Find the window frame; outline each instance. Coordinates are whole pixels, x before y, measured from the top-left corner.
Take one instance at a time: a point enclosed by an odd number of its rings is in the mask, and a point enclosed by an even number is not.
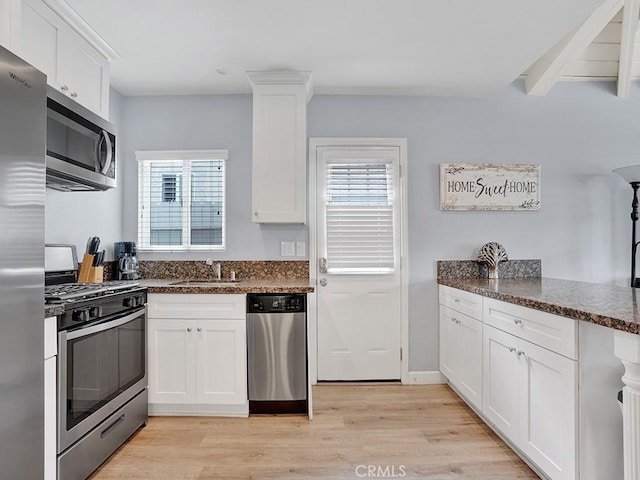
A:
[[[228,150],[218,149],[214,150],[181,150],[159,151],[135,151],[135,157],[138,164],[138,176],[137,180],[138,202],[137,215],[138,225],[137,230],[138,250],[144,252],[159,252],[226,251],[226,213],[227,209],[226,190],[226,166],[229,154]],[[175,200],[181,204],[184,213],[182,220],[182,231],[186,233],[183,237],[183,243],[179,245],[151,245],[151,215],[143,215],[143,210],[145,206],[149,207],[151,203],[151,192],[148,185],[141,185],[141,174],[145,169],[149,169],[152,164],[162,162],[182,162],[182,181],[180,187],[181,198]],[[222,161],[223,167],[221,196],[223,200],[222,211],[222,237],[220,245],[189,245],[191,222],[191,161]],[[146,232],[146,241],[143,241],[143,232]],[[145,176],[150,179],[150,174]]]

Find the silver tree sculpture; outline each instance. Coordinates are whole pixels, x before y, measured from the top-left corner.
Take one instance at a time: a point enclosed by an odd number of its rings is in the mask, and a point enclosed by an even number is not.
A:
[[[488,275],[490,279],[498,279],[498,264],[508,260],[508,256],[506,251],[502,245],[496,242],[490,242],[483,245],[480,249],[478,255],[478,261],[481,262],[486,263],[488,267]]]

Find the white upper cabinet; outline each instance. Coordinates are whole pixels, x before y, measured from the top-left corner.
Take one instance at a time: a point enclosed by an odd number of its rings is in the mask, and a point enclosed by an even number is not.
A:
[[[253,88],[253,142],[252,165],[252,221],[256,223],[306,223],[306,107],[311,95],[310,72],[274,72],[247,72]]]
[[[12,51],[16,51],[17,46],[19,42],[19,28],[20,20],[21,0],[0,0],[0,45]]]
[[[60,12],[54,11],[51,7],[40,0],[23,0],[20,16],[20,45],[16,50],[21,57],[45,73],[48,79],[48,84],[69,96],[79,103],[103,117],[108,119],[110,62],[116,54],[68,7],[64,8],[65,2],[51,2],[55,5],[60,4]],[[88,35],[80,35],[78,31],[85,33]]]

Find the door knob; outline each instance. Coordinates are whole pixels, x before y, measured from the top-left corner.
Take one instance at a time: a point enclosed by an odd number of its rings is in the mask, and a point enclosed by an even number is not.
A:
[[[326,278],[321,278],[319,281],[320,286],[324,287],[325,286],[326,286],[328,282]]]

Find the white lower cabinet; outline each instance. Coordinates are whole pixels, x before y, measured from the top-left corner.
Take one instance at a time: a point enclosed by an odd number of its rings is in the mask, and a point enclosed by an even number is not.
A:
[[[440,327],[441,331],[440,352],[440,363],[442,372],[453,386],[472,404],[481,410],[482,404],[482,322],[442,305],[440,311]]]
[[[576,479],[577,391],[577,362],[545,349],[488,325],[484,325],[483,400],[483,413],[489,421],[546,474],[553,479]]]
[[[55,480],[57,476],[57,382],[57,317],[49,317],[44,320],[44,480]]]
[[[209,295],[193,294],[177,295],[149,294],[148,352],[149,364],[149,392],[150,414],[181,414],[248,415],[246,348],[245,295]]]
[[[578,369],[576,321],[447,287],[440,286],[440,370],[463,398],[530,463],[539,471],[552,480],[574,480],[579,478],[578,464]]]
[[[518,387],[519,367],[514,344],[514,337],[489,326],[485,324],[483,335],[484,340],[483,349],[483,405],[482,412],[506,437],[513,441],[517,440],[518,432]]]

